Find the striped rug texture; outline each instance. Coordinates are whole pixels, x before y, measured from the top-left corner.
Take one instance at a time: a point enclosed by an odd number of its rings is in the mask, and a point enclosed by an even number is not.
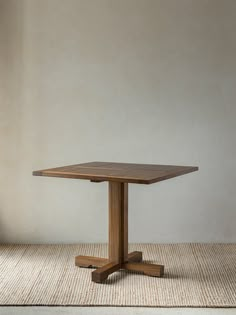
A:
[[[143,251],[143,257],[146,261],[165,265],[165,276],[161,278],[149,277],[134,272],[122,271],[117,272],[110,276],[104,284],[91,283],[91,269],[74,267],[74,257],[79,254],[85,255],[107,257],[107,244],[81,244],[79,245],[0,245],[0,305],[66,305],[89,306],[136,306],[169,307],[236,307],[236,244],[164,244],[160,245],[152,244],[133,244],[128,247],[130,251],[136,250]]]

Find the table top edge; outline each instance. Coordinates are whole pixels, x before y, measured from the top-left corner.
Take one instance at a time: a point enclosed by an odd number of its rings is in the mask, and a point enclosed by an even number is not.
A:
[[[104,175],[105,176],[99,175],[77,174],[66,174],[49,173],[54,169],[48,169],[32,171],[32,175],[35,176],[58,177],[61,178],[82,179],[84,179],[92,181],[105,181],[110,182],[108,181],[124,182],[128,183],[145,184],[151,184],[168,179],[187,174],[199,170],[199,167],[193,166],[184,166],[184,169],[181,171],[179,171],[174,174],[167,174],[162,176],[150,178],[149,179],[137,178],[132,178],[128,176],[125,179],[124,177]]]

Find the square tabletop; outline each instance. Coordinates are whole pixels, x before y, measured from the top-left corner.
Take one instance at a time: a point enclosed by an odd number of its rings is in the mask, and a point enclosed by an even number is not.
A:
[[[103,181],[113,181],[134,183],[143,184],[150,184],[171,178],[192,172],[198,170],[198,167],[190,166],[159,165],[153,164],[140,164],[126,163],[104,162],[88,162],[90,163],[85,163],[60,167],[47,169],[43,170],[34,171],[32,175],[38,176],[61,177],[65,178],[88,179],[92,181],[98,182]]]

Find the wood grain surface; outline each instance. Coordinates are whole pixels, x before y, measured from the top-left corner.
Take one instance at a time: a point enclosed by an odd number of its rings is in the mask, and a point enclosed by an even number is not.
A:
[[[126,163],[104,162],[90,162],[86,163],[66,166],[35,171],[34,170],[33,175],[38,176],[60,177],[65,178],[88,179],[94,182],[107,181],[113,181],[134,183],[145,184],[150,184],[182,175],[192,172],[197,171],[199,167],[189,166],[159,165],[153,164],[138,164]]]

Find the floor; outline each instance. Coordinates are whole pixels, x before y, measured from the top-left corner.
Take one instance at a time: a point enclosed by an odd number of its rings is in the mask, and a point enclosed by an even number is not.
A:
[[[41,307],[21,307],[0,307],[0,315],[64,315],[126,315],[188,315],[236,315],[236,308],[214,308],[216,309],[210,308],[153,308],[131,307]]]
[[[150,262],[160,262],[167,267],[164,278],[147,277],[139,274],[121,271],[113,274],[104,285],[97,284],[91,281],[91,269],[75,267],[74,257],[79,254],[84,255],[103,257],[107,256],[107,244],[82,244],[28,245],[18,244],[20,245],[0,245],[0,305],[30,305],[45,305],[53,307],[66,305],[74,307],[110,306],[161,307],[225,307],[236,307],[236,275],[235,271],[236,251],[236,244],[129,244],[131,252],[137,250],[144,253],[144,259]]]

